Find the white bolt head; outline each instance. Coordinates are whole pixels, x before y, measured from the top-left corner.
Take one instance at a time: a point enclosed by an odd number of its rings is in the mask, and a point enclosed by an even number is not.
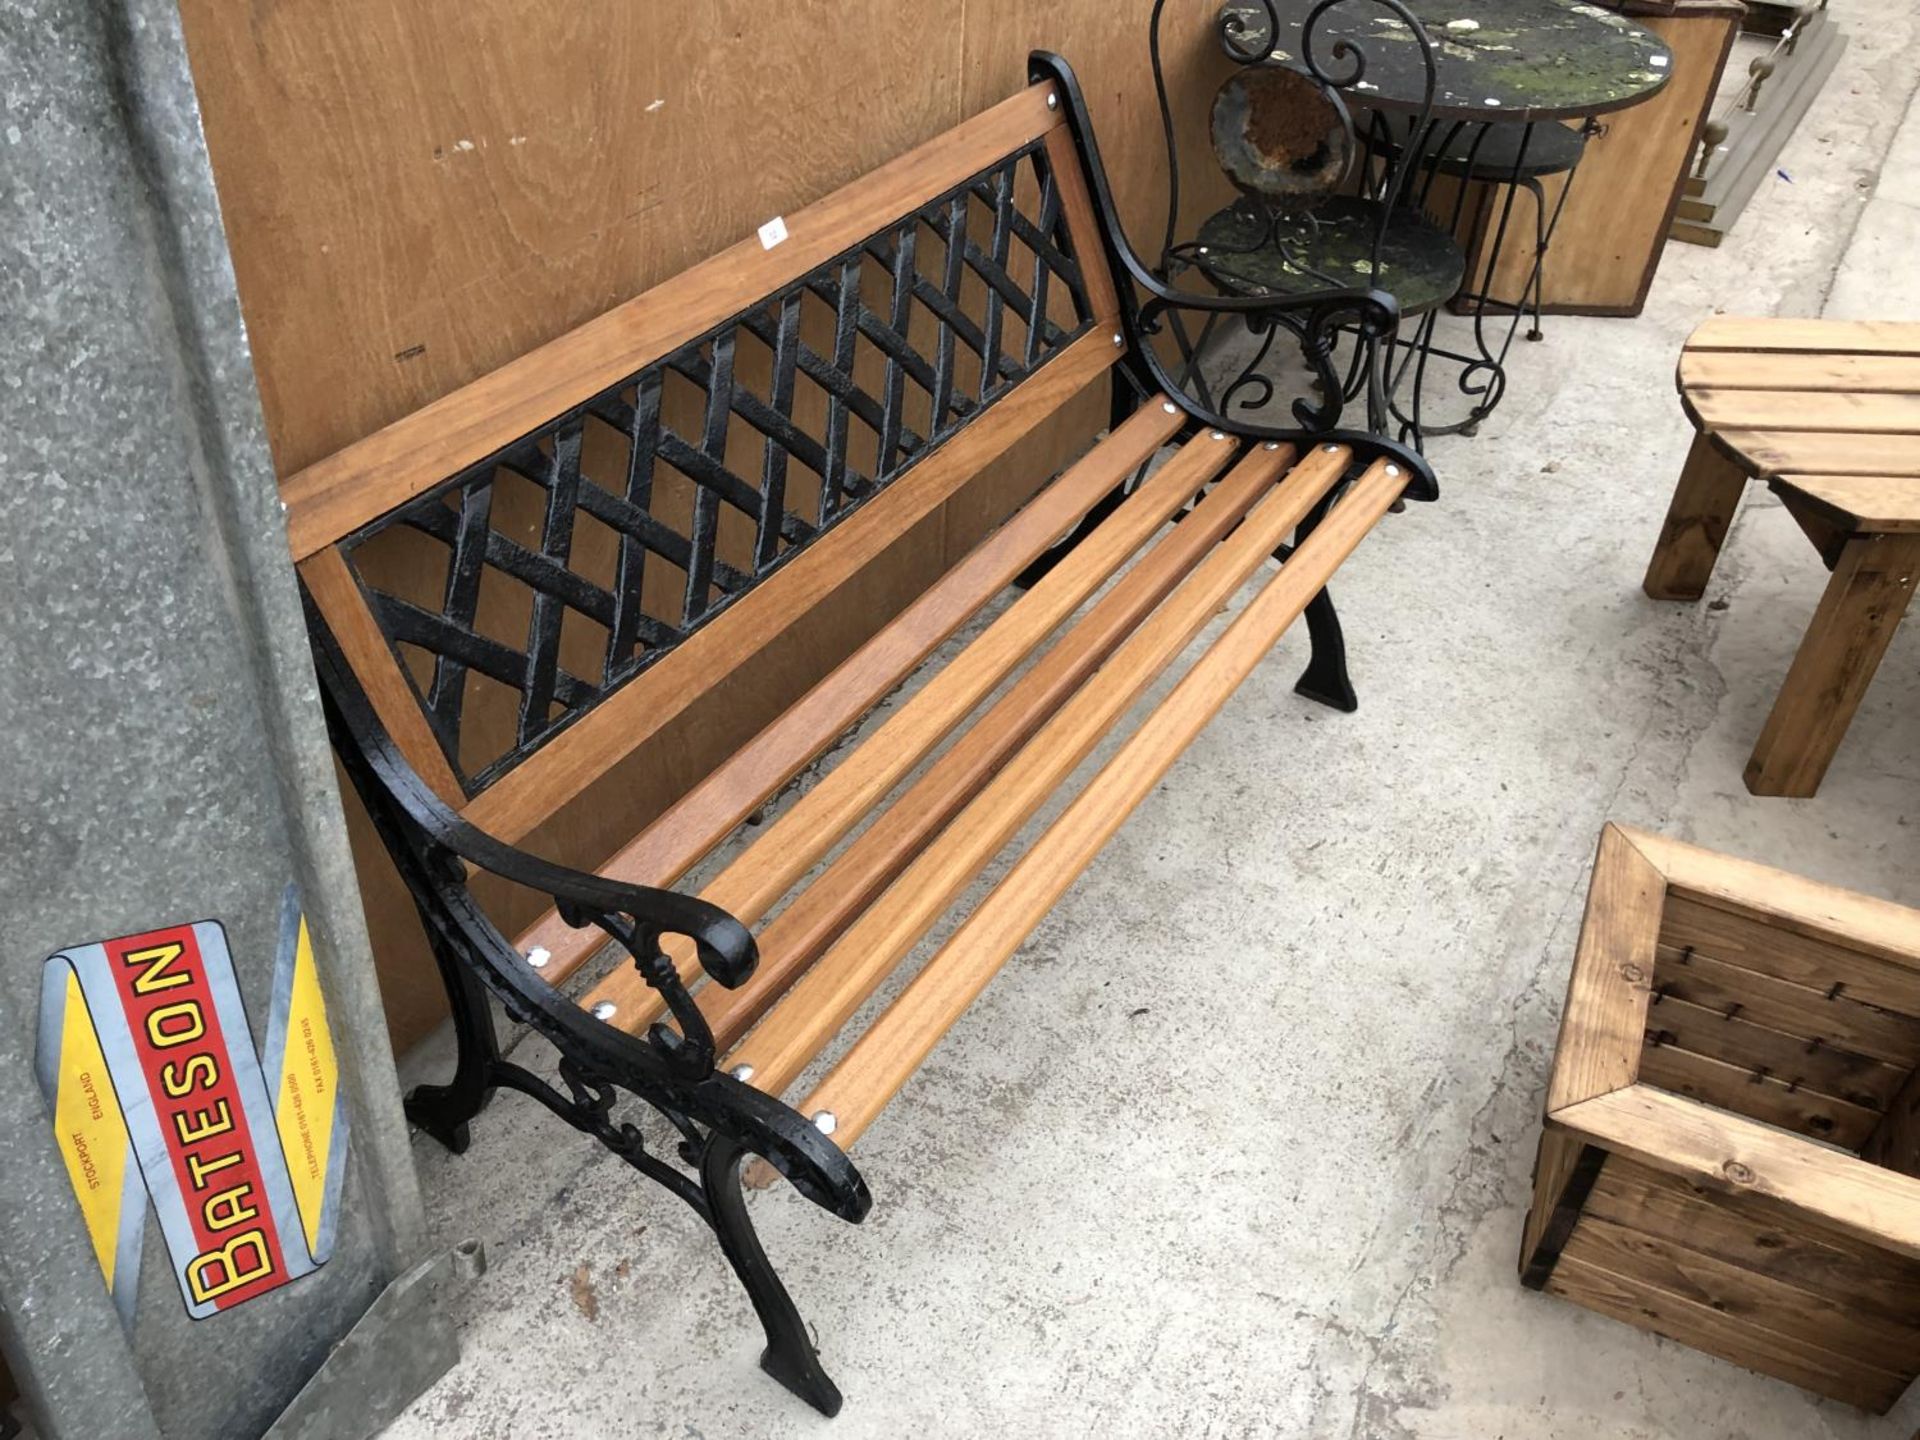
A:
[[[832,1111],[822,1110],[815,1113],[812,1117],[812,1122],[823,1135],[831,1136],[837,1130],[837,1120]]]
[[[1178,413],[1178,408],[1172,401],[1164,401],[1162,407],[1164,412],[1170,415]]]
[[[1227,438],[1224,432],[1219,430],[1215,430],[1210,433],[1210,438],[1215,441],[1221,441]]]
[[[594,1005],[591,1012],[593,1017],[604,1022],[612,1019],[616,1012],[617,1008],[613,1002],[607,1001],[601,1001]]]
[[[1117,347],[1124,346],[1124,338],[1123,334],[1116,332],[1112,337],[1113,344]]]
[[[1401,473],[1400,469],[1397,465],[1389,464],[1386,468],[1386,474],[1390,477],[1398,478]]]
[[[1280,442],[1269,440],[1263,444],[1263,449],[1267,451],[1274,451],[1280,449]]]
[[[743,1063],[733,1067],[730,1073],[733,1078],[743,1083],[750,1081],[755,1072],[753,1065]]]
[[[1057,110],[1059,103],[1059,99],[1057,93],[1050,92],[1046,98],[1046,105],[1049,110]]]
[[[1198,247],[1197,253],[1204,255],[1209,254],[1209,248],[1205,245]]]
[[[1327,443],[1322,446],[1324,453],[1336,453],[1340,446],[1334,443]]]
[[[552,957],[550,951],[543,947],[534,947],[527,952],[525,958],[528,964],[536,970],[543,969],[548,965]]]

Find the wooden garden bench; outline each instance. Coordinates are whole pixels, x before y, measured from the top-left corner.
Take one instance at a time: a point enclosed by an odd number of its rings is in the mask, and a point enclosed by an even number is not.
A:
[[[1920,324],[1716,317],[1701,324],[1684,347],[1677,378],[1684,407],[1698,429],[1646,576],[1645,592],[1657,599],[1698,599],[1703,593],[1748,478],[1765,479],[1820,553],[1831,579],[1746,768],[1746,784],[1755,794],[1803,797],[1815,795],[1920,580]]]
[[[1328,577],[1402,494],[1431,498],[1432,476],[1415,454],[1366,435],[1233,424],[1176,392],[1148,334],[1174,305],[1256,316],[1318,337],[1339,319],[1385,331],[1395,316],[1386,296],[1349,290],[1273,303],[1167,291],[1125,248],[1070,70],[1038,55],[1033,87],[690,271],[290,479],[284,493],[335,743],[419,909],[451,997],[460,1047],[454,1080],[410,1095],[409,1117],[455,1150],[496,1087],[526,1092],[683,1198],[710,1224],[768,1331],[763,1368],[829,1415],[841,1400],[746,1218],[740,1162],[758,1154],[816,1204],[858,1222],[870,1197],[846,1151],[1195,735],[1304,609],[1315,645],[1303,691],[1352,706]],[[755,664],[872,560],[1093,381],[1115,387],[1111,430],[866,643],[590,876],[513,848],[569,805],[594,806],[599,780],[714,687],[750,681]],[[850,1037],[853,1016],[1226,604],[1278,554],[1284,562],[878,1019]],[[691,896],[671,888],[1023,573],[1028,588]],[[552,896],[553,909],[512,940],[489,921],[467,886],[470,866]],[[558,1086],[501,1055],[488,996],[559,1049]],[[651,1105],[676,1131],[682,1171],[613,1110],[622,1091]]]

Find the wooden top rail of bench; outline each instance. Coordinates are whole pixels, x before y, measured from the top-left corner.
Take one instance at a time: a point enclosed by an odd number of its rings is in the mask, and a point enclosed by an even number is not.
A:
[[[755,299],[791,283],[1011,151],[1064,127],[1063,112],[1047,107],[1052,85],[1033,86],[785,219],[786,239],[771,247],[752,237],[288,478],[281,487],[294,559],[302,561],[414,496],[520,438],[574,405],[702,335]],[[1105,313],[1109,331],[1118,303]],[[1077,202],[1067,199],[1071,224]]]

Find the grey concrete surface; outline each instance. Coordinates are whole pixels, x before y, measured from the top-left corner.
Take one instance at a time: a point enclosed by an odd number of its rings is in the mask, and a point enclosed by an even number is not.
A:
[[[1920,1400],[1875,1419],[1518,1288],[1513,1269],[1545,1079],[1593,845],[1614,816],[1879,894],[1920,902],[1920,626],[1899,637],[1819,798],[1801,803],[1748,797],[1740,772],[1824,580],[1810,546],[1764,493],[1749,498],[1705,604],[1656,605],[1637,586],[1690,434],[1672,393],[1673,358],[1691,326],[1710,312],[1820,314],[1830,299],[1869,314],[1920,318],[1914,247],[1878,250],[1914,205],[1920,121],[1907,119],[1900,172],[1880,169],[1920,77],[1920,21],[1905,0],[1834,0],[1856,37],[1843,68],[1722,250],[1674,246],[1639,321],[1557,320],[1518,356],[1512,399],[1478,437],[1436,443],[1445,499],[1389,521],[1338,583],[1363,709],[1345,718],[1290,694],[1305,643],[1296,635],[1255,675],[862,1142],[858,1159],[877,1196],[871,1219],[849,1229],[779,1191],[755,1196],[753,1210],[848,1400],[826,1423],[758,1373],[752,1314],[690,1214],[512,1096],[481,1118],[465,1158],[417,1148],[440,1242],[481,1235],[494,1262],[461,1311],[464,1362],[388,1432],[397,1440],[450,1436],[1269,1436],[1383,1440],[1854,1440],[1913,1434]]]

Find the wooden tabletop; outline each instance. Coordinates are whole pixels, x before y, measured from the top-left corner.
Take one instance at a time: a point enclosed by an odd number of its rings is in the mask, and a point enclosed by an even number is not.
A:
[[[1920,530],[1920,323],[1724,317],[1709,318],[1688,340],[1679,363],[1678,384],[1686,411],[1697,427],[1749,473],[1795,490],[1856,530],[1883,533]]]

